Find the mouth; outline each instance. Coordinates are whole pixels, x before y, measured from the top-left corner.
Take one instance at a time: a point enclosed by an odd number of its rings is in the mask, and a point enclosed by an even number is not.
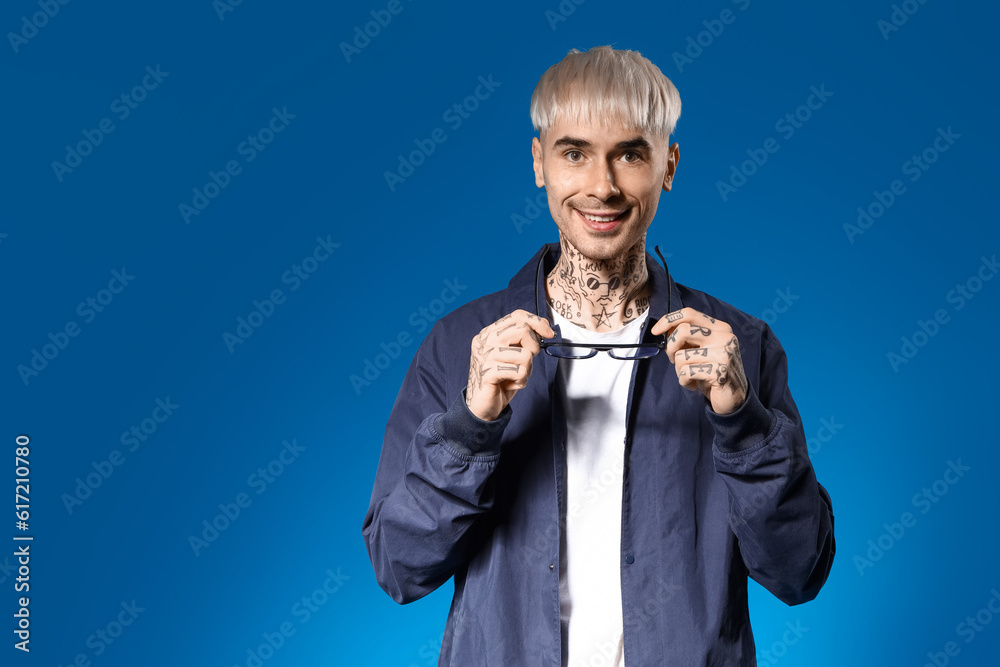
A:
[[[574,208],[576,214],[587,227],[595,231],[602,232],[606,232],[615,229],[628,214],[629,209],[618,211],[585,212]]]

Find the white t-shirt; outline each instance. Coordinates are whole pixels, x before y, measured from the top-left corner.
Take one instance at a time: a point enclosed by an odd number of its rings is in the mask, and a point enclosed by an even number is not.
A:
[[[611,358],[607,352],[599,352],[593,358],[576,360],[559,359],[558,382],[565,395],[567,430],[566,457],[566,528],[560,560],[560,610],[564,650],[564,667],[624,667],[621,582],[621,518],[627,400],[634,362]],[[621,329],[609,332],[594,332],[581,328],[549,309],[550,321],[559,325],[562,336],[567,342],[603,344],[639,342],[642,328],[648,311]]]

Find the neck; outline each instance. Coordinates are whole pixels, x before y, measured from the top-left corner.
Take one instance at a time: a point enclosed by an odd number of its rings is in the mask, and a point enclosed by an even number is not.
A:
[[[586,257],[560,234],[561,255],[555,267],[547,276],[546,289],[548,302],[553,310],[578,326],[592,331],[612,331],[623,327],[645,312],[649,305],[648,290],[648,277],[645,260],[645,236],[620,256],[605,260],[596,260]]]

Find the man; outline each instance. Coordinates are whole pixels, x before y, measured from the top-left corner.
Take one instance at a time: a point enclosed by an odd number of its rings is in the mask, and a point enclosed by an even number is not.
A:
[[[747,602],[748,575],[787,604],[813,599],[828,576],[835,551],[831,499],[814,477],[798,412],[788,388],[786,354],[768,326],[716,298],[675,283],[644,249],[661,191],[670,192],[679,159],[678,144],[667,141],[681,112],[678,92],[660,70],[638,53],[601,47],[582,53],[574,50],[543,75],[531,99],[535,180],[546,192],[560,243],[546,245],[511,280],[506,289],[468,303],[438,321],[415,355],[390,416],[363,534],[379,584],[400,604],[419,599],[454,576],[455,590],[438,665],[484,666],[569,665],[755,665],[755,654]],[[675,225],[669,228],[673,247],[711,247],[709,233]]]

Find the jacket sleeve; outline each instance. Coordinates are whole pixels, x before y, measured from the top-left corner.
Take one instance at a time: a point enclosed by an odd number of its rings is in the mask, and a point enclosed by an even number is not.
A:
[[[500,456],[500,439],[512,413],[509,406],[491,423],[479,419],[467,408],[464,388],[449,402],[439,364],[432,363],[429,339],[419,349],[408,371],[388,420],[371,500],[361,531],[379,584],[397,603],[408,603],[427,595],[449,579],[464,559],[471,526],[492,507],[493,497],[491,478]]]
[[[827,579],[835,555],[834,520],[829,494],[818,482],[809,458],[803,427],[788,386],[787,358],[778,340],[766,325],[762,337],[759,391],[750,385],[748,398],[739,409],[728,415],[719,415],[706,406],[707,416],[715,430],[713,449],[716,469],[723,477],[730,494],[730,524],[739,541],[740,551],[751,577],[788,605],[800,604],[814,598]]]

